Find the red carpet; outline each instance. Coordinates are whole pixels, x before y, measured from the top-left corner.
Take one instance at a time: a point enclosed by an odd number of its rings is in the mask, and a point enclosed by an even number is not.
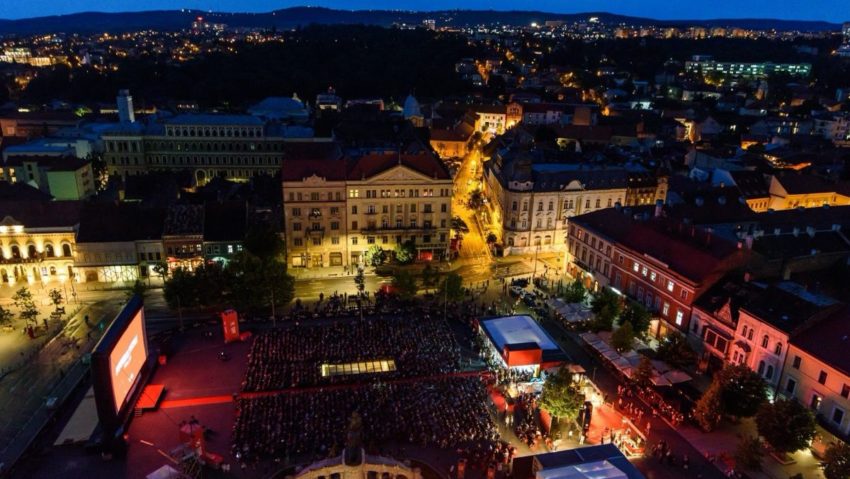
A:
[[[221,395],[219,396],[210,396],[182,399],[168,400],[162,401],[160,408],[173,408],[205,405],[226,403],[234,401],[232,395]]]

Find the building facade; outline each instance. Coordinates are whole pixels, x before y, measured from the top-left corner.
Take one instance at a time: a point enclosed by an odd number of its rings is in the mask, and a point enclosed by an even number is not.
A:
[[[190,170],[198,184],[204,184],[214,177],[222,177],[239,180],[262,174],[273,176],[279,171],[287,140],[284,136],[275,133],[259,118],[248,115],[180,115],[157,124],[147,125],[136,123],[117,126],[103,135],[104,149],[104,159],[111,175],[118,176],[134,175],[159,170],[171,171]]]
[[[392,153],[366,155],[355,159],[339,156],[317,161],[310,159],[295,159],[285,162],[283,170],[284,223],[289,266],[315,268],[330,266],[355,267],[366,263],[368,250],[376,245],[389,252],[399,244],[412,240],[419,260],[437,260],[443,258],[449,247],[452,181],[444,165],[433,155],[426,153],[410,155]]]

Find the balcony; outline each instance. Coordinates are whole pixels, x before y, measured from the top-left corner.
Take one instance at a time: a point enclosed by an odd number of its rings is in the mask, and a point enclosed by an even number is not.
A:
[[[398,226],[391,225],[383,226],[379,226],[369,226],[360,229],[361,233],[378,232],[391,232],[395,231],[402,232],[409,232],[420,231],[425,232],[437,230],[433,225],[429,226],[422,225],[412,226],[408,225]]]

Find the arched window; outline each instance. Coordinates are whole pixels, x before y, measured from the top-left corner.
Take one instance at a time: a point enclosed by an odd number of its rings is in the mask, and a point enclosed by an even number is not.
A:
[[[19,259],[21,258],[21,253],[20,249],[18,245],[12,245],[11,248],[11,254],[12,258]]]
[[[63,256],[68,257],[72,256],[71,244],[65,243],[62,246],[62,248]]]
[[[766,364],[763,360],[759,362],[757,373],[761,376],[765,375],[764,374]]]
[[[767,348],[768,347],[769,339],[768,335],[764,335],[762,339],[762,343],[761,344],[763,348]]]
[[[774,351],[775,355],[781,355],[782,351],[782,344],[781,342],[777,342],[776,346]]]
[[[45,253],[46,257],[51,257],[49,258],[55,257],[55,251],[53,245],[49,243],[48,242],[45,246]]]
[[[754,330],[752,329],[750,329],[747,335],[747,339],[750,340],[754,339],[753,338]]]
[[[774,367],[771,365],[770,364],[767,368],[767,372],[765,376],[768,380],[772,379],[772,378],[774,371]]]
[[[27,248],[28,254],[27,252],[28,258],[36,258],[38,255],[35,245],[30,244]]]

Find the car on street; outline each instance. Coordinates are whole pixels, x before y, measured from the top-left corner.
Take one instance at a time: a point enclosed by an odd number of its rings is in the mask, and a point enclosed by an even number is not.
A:
[[[510,294],[514,296],[521,297],[525,291],[522,287],[515,285],[510,287]]]

